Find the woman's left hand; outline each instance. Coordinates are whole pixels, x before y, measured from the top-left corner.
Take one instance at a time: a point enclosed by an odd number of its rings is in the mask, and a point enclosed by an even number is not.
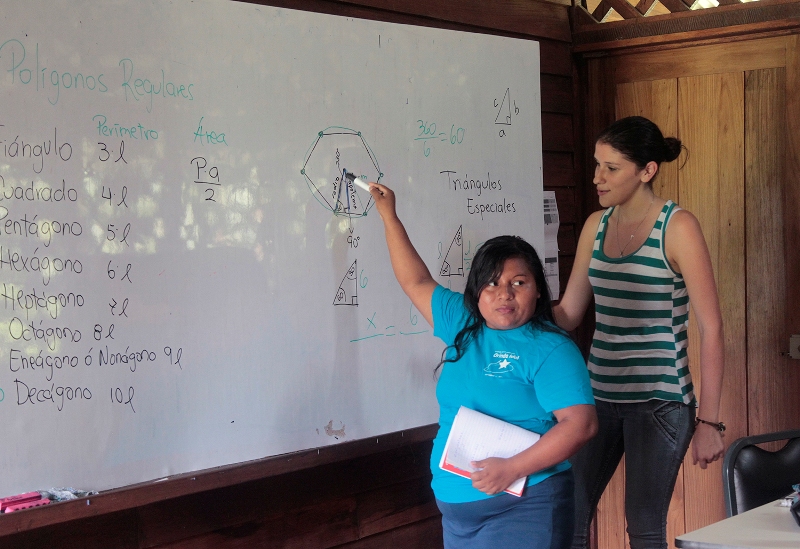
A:
[[[722,433],[715,427],[700,423],[697,427],[693,436],[692,443],[692,456],[694,464],[698,464],[702,469],[706,469],[709,463],[716,461],[722,457],[724,453],[724,444],[722,438]]]
[[[489,495],[494,495],[500,493],[507,488],[515,481],[522,476],[517,474],[512,467],[509,459],[492,457],[483,460],[471,462],[472,466],[479,470],[472,473],[471,478],[473,487]]]

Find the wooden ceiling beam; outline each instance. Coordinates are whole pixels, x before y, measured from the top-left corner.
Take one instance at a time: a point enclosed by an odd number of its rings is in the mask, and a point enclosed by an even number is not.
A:
[[[612,7],[610,3],[605,0],[602,0],[591,14],[592,18],[597,22],[601,22],[607,15],[611,11]]]
[[[635,7],[637,11],[639,11],[642,15],[646,15],[652,7],[658,0],[640,0]],[[666,6],[663,1],[661,3]]]
[[[683,0],[660,0],[661,4],[668,9],[671,13],[675,13],[683,11],[690,11],[691,6],[686,4]]]
[[[602,0],[601,3],[607,3],[624,19],[636,19],[644,16],[626,0]]]
[[[761,0],[757,2],[742,3],[692,11],[684,11],[677,5],[671,14],[602,23],[586,23],[586,18],[573,17],[573,52],[600,55],[624,49],[639,48],[645,49],[698,41],[709,43],[732,40],[741,35],[772,36],[800,31],[800,0]],[[670,2],[686,2],[681,0],[660,0],[670,10]]]
[[[576,28],[584,26],[590,26],[600,22],[594,18],[593,14],[589,13],[585,7],[581,5],[576,5],[573,11],[573,16],[574,24]]]

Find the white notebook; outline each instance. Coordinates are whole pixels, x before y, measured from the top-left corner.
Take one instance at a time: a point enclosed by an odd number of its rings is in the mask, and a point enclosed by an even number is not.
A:
[[[509,458],[527,449],[540,439],[540,435],[501,420],[462,406],[456,415],[439,464],[440,469],[468,478],[475,469],[469,463],[492,457]],[[521,497],[527,477],[522,477],[510,485],[505,492]]]

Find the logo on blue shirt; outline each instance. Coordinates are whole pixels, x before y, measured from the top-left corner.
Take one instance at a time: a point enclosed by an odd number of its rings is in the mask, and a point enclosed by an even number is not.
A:
[[[515,360],[519,360],[520,356],[512,352],[500,351],[496,351],[492,357],[500,360],[489,364],[483,369],[487,376],[505,376],[514,371],[514,364],[510,361]]]

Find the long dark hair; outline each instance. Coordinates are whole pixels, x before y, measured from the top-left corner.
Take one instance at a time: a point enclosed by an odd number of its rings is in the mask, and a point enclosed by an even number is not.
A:
[[[684,148],[680,140],[674,137],[665,138],[657,125],[648,119],[640,116],[632,116],[617,120],[605,129],[598,137],[596,142],[606,144],[610,146],[636,165],[640,171],[650,162],[654,160],[659,166],[663,162],[670,162],[676,159]]]
[[[473,259],[464,294],[464,303],[469,315],[464,327],[457,333],[453,344],[443,351],[441,360],[434,371],[436,371],[446,362],[456,362],[462,357],[466,349],[486,323],[480,312],[478,304],[481,293],[488,284],[498,279],[502,273],[506,259],[519,258],[523,260],[533,275],[539,295],[533,315],[527,323],[530,327],[552,332],[563,333],[555,324],[550,293],[544,272],[543,265],[535,249],[521,237],[505,235],[492,238],[479,247]],[[455,357],[447,358],[449,348],[455,348]]]

